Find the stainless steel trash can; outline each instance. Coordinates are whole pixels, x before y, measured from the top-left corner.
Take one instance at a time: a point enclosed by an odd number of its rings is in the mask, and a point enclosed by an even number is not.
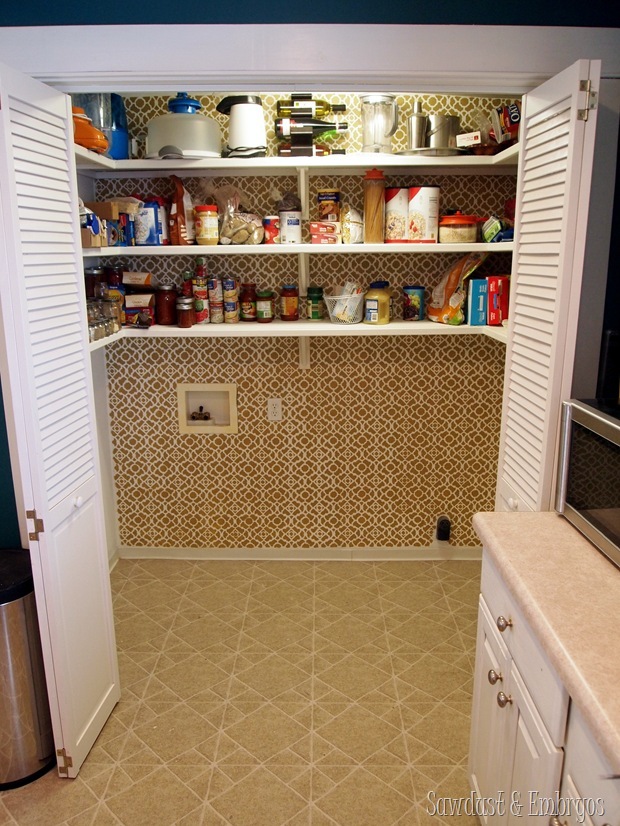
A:
[[[31,566],[28,550],[0,550],[0,790],[21,786],[41,776],[56,764],[47,691],[44,672]]]

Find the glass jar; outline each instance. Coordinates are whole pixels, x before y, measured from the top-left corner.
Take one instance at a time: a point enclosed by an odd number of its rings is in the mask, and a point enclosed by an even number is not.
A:
[[[108,322],[107,327],[109,334],[119,332],[121,328],[121,312],[119,302],[114,298],[107,298],[102,300],[103,318]]]
[[[261,323],[264,323],[273,321],[275,315],[274,298],[274,294],[272,290],[267,289],[265,290],[258,290],[256,294],[257,298],[256,309],[256,320]]]
[[[177,298],[176,303],[177,324],[179,328],[190,328],[193,326],[195,317],[194,302],[193,297],[184,297],[182,296]]]
[[[106,288],[105,276],[103,267],[89,267],[84,269],[86,299],[100,298],[104,296]]]
[[[218,209],[216,205],[196,205],[194,209],[196,243],[202,245],[217,245],[219,238],[218,215]]]
[[[307,320],[322,320],[324,317],[324,312],[325,308],[323,294],[323,287],[309,286],[307,292]]]
[[[175,285],[161,285],[156,292],[156,301],[155,308],[156,324],[169,326],[177,324],[177,314],[176,310],[177,300],[177,294]]]
[[[257,321],[257,300],[256,285],[253,283],[242,283],[239,295],[240,312],[239,316],[241,321]]]
[[[297,321],[299,318],[299,292],[296,284],[287,284],[282,287],[280,294],[280,318],[284,321]]]

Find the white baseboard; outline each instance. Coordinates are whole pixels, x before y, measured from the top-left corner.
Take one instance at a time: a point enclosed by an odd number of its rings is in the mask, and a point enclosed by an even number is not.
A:
[[[461,547],[451,545],[447,542],[436,541],[429,546],[417,547],[383,548],[259,548],[255,549],[239,548],[171,548],[149,547],[119,547],[117,556],[121,559],[168,559],[191,560],[234,560],[257,561],[282,560],[315,561],[380,561],[401,560],[422,561],[481,560],[482,549],[478,547]]]

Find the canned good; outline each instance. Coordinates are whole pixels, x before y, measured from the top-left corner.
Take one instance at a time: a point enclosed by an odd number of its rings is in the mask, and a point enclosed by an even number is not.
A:
[[[239,302],[236,300],[224,300],[224,323],[237,323],[240,319],[240,313]]]
[[[224,299],[223,290],[222,279],[217,277],[209,277],[207,282],[209,302],[222,304]]]
[[[405,285],[403,288],[403,319],[412,321],[424,319],[424,287],[417,285]]]
[[[280,227],[280,243],[284,244],[291,243],[301,243],[301,211],[284,211],[279,213]]]
[[[436,243],[438,239],[439,187],[409,187],[408,228],[407,240],[412,243]]]
[[[215,303],[209,302],[210,314],[210,323],[224,323],[224,302],[217,302]]]
[[[238,287],[236,278],[232,277],[224,277],[222,280],[223,297],[224,301],[236,301],[238,298]]]
[[[279,243],[280,239],[279,235],[280,231],[280,220],[279,216],[266,216],[263,220],[264,234],[264,244],[272,244]]]
[[[206,293],[203,295],[194,294],[195,324],[205,324],[210,322],[210,313],[209,302]]]
[[[407,242],[408,238],[409,187],[397,187],[395,188],[386,188],[385,193],[385,241],[389,243],[399,243]]]

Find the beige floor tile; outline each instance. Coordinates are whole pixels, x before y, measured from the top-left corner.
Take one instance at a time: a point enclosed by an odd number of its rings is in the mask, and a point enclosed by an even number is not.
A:
[[[120,560],[111,575],[123,695],[75,781],[61,780],[53,773],[21,789],[0,793],[0,826],[327,826],[451,826],[454,818],[431,817],[426,811],[428,791],[455,797],[469,794],[465,765],[468,746],[480,567],[478,562],[353,562]],[[461,818],[458,826],[475,826]]]

